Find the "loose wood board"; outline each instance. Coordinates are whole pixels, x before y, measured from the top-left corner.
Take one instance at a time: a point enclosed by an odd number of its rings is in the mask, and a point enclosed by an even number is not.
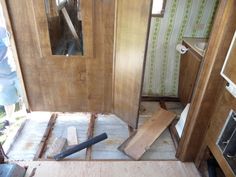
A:
[[[160,109],[147,121],[129,138],[119,147],[119,149],[132,158],[136,160],[139,160],[143,154],[147,151],[154,142],[161,134],[170,124],[174,119],[176,116],[174,113],[167,111],[163,109]]]
[[[67,128],[67,136],[68,146],[71,146],[79,144],[79,143],[77,135],[77,130],[75,126],[71,126]]]
[[[49,149],[47,153],[47,158],[52,158],[57,154],[61,152],[65,146],[67,142],[67,139],[65,138],[55,138],[54,142],[53,143]]]

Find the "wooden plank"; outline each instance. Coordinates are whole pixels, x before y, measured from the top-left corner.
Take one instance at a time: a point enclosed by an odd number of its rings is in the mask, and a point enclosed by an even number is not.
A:
[[[75,126],[71,126],[67,128],[67,136],[68,146],[71,146],[79,144],[79,143],[77,135],[77,130]]]
[[[34,157],[34,160],[36,160],[40,158],[41,158],[41,157],[44,152],[47,142],[48,139],[50,135],[52,128],[54,125],[56,121],[58,115],[54,113],[51,116],[46,129],[44,134],[40,143],[37,151]]]
[[[52,55],[49,35],[47,18],[45,12],[45,6],[44,1],[22,0],[21,2],[16,0],[7,0],[7,4],[15,39],[24,81],[31,110],[33,111],[68,112],[111,112],[112,108],[112,83],[114,30],[114,0],[97,1],[91,0],[81,0],[81,9],[84,44],[84,56],[72,56],[68,57],[64,56]],[[98,80],[100,84],[95,84]]]
[[[117,0],[116,19],[115,55],[113,78],[113,89],[114,109],[114,113],[116,114],[126,122],[133,128],[137,128],[137,122],[139,107],[140,96],[142,84],[142,80],[144,67],[144,61],[146,42],[147,35],[148,31],[149,15],[150,11],[151,1],[135,0]]]
[[[124,153],[125,153],[132,158],[136,160],[140,159],[143,154],[148,150],[153,143],[169,125],[172,122],[176,115],[163,109],[161,109],[157,112],[147,121],[138,129],[135,135],[130,140],[126,145],[126,146],[122,148]]]
[[[79,39],[78,35],[72,22],[67,11],[65,7],[64,6],[61,10],[63,15],[70,30],[72,34],[75,39]]]
[[[173,141],[175,146],[175,149],[177,149],[179,140],[180,138],[178,136],[177,132],[175,128],[175,126],[177,122],[176,118],[175,120],[173,120],[169,127],[169,130]],[[160,104],[161,108],[166,109],[164,110],[168,110],[166,105],[165,102],[166,101],[160,100]]]
[[[95,123],[96,117],[97,119],[97,114],[94,114],[94,112],[91,116],[89,125],[87,135],[88,139],[89,139],[93,138]],[[86,151],[86,160],[91,160],[92,150],[92,146],[91,146],[87,148]]]
[[[94,161],[89,162],[85,161],[72,161],[74,162],[68,161],[57,162],[51,161],[41,161],[37,162],[15,162],[23,166],[28,166],[28,169],[26,173],[26,177],[33,173],[35,177],[46,177],[44,176],[51,177],[76,177],[80,176],[93,177],[99,176],[108,177],[141,177],[145,176],[152,177],[168,177],[172,176],[179,177],[200,177],[200,175],[193,163],[182,163],[178,161],[148,161],[144,162],[124,161],[118,161],[120,162],[112,161],[98,161],[94,162]],[[52,168],[54,170],[48,170]]]
[[[56,155],[60,153],[64,148],[67,143],[67,139],[65,138],[55,138],[54,142],[53,143],[50,147],[49,150],[48,149],[46,156],[47,154],[47,158],[52,158]]]

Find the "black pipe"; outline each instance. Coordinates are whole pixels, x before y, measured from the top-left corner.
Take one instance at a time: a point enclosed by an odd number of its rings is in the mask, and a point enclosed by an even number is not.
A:
[[[99,135],[84,142],[66,150],[58,154],[53,157],[56,160],[61,160],[68,156],[81,150],[91,146],[97,143],[106,139],[107,139],[107,135],[108,134],[104,133],[100,135]]]

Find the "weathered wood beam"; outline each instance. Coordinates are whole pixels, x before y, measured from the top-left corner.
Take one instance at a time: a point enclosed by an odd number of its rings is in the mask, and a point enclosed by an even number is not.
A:
[[[59,115],[55,113],[54,112],[51,116],[49,121],[45,132],[39,145],[39,147],[34,157],[34,160],[36,160],[42,157],[43,154],[47,143],[47,141],[49,137],[53,127],[55,123],[58,116]]]
[[[90,121],[87,133],[87,138],[88,140],[92,138],[93,138],[94,133],[95,121],[97,117],[97,114],[93,113],[92,114],[90,120]],[[91,160],[92,149],[92,145],[90,148],[89,146],[86,150],[86,160]]]

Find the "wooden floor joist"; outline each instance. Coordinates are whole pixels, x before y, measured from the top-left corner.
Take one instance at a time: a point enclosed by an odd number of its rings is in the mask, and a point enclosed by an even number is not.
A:
[[[94,138],[93,137],[94,133],[95,121],[97,117],[97,114],[93,114],[95,113],[91,114],[90,122],[89,125],[87,135],[88,139]],[[86,150],[86,160],[91,160],[92,151],[92,147],[88,147]]]
[[[36,160],[40,158],[41,158],[42,155],[45,149],[47,142],[47,141],[49,137],[53,127],[55,123],[58,116],[59,115],[55,113],[54,112],[51,116],[49,121],[45,132],[39,145],[39,147],[34,157],[34,160]]]

